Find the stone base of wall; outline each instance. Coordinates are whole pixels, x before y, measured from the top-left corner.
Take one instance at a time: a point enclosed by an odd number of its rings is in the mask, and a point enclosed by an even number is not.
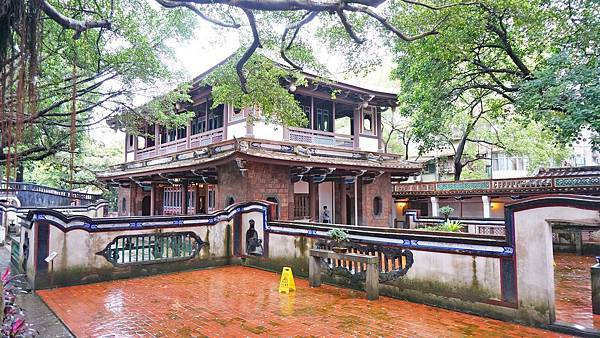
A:
[[[144,277],[153,275],[193,270],[197,269],[230,265],[235,264],[241,264],[240,258],[234,257],[227,257],[225,258],[216,258],[204,259],[194,258],[186,261],[165,263],[145,264],[104,269],[74,268],[68,270],[55,273],[38,273],[33,284],[36,289],[44,289],[92,283],[121,279],[140,277]]]

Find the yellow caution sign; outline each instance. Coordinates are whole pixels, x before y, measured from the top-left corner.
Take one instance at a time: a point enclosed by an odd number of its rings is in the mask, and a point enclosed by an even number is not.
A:
[[[292,270],[290,267],[284,267],[282,271],[279,288],[279,292],[284,293],[289,293],[289,291],[294,291],[296,290]]]

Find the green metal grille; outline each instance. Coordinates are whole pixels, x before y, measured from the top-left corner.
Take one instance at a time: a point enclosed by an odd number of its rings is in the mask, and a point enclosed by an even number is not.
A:
[[[112,263],[116,265],[138,264],[187,259],[194,257],[204,243],[194,232],[180,232],[176,233],[167,233],[145,234],[118,236],[104,250],[98,253],[103,256]]]

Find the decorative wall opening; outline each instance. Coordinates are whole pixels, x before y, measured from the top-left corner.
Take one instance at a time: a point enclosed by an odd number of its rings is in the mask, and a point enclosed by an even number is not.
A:
[[[275,217],[275,219],[279,219],[280,217],[280,212],[279,201],[277,197],[268,197],[266,200],[268,201],[276,204]]]
[[[376,215],[381,215],[383,207],[382,200],[382,198],[378,196],[373,198],[373,214]]]
[[[114,265],[144,264],[161,262],[186,260],[194,257],[205,244],[194,232],[174,232],[172,233],[156,233],[148,234],[128,235],[116,237],[106,248],[97,254],[103,256]]]
[[[234,197],[230,196],[228,197],[227,198],[225,204],[226,207],[231,205],[235,204],[235,200]]]

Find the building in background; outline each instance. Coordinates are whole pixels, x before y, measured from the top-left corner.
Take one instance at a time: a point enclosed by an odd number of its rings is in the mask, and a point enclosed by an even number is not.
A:
[[[281,219],[308,219],[321,222],[321,210],[327,205],[334,223],[391,226],[395,217],[391,183],[402,181],[421,170],[421,165],[402,160],[400,156],[381,153],[381,112],[397,103],[395,94],[364,88],[333,80],[324,80],[313,74],[304,73],[309,83],[307,87],[293,86],[282,79],[282,85],[287,86],[303,109],[309,122],[302,128],[293,128],[269,123],[262,119],[259,106],[237,109],[227,103],[213,107],[211,87],[199,85],[200,81],[209,71],[195,79],[190,93],[194,103],[187,109],[196,113],[188,125],[177,129],[170,129],[158,124],[141,125],[138,135],[126,134],[124,162],[99,175],[99,179],[119,187],[119,215],[181,215],[205,213],[222,209],[234,203],[255,200],[266,200],[277,203],[277,217]]]

